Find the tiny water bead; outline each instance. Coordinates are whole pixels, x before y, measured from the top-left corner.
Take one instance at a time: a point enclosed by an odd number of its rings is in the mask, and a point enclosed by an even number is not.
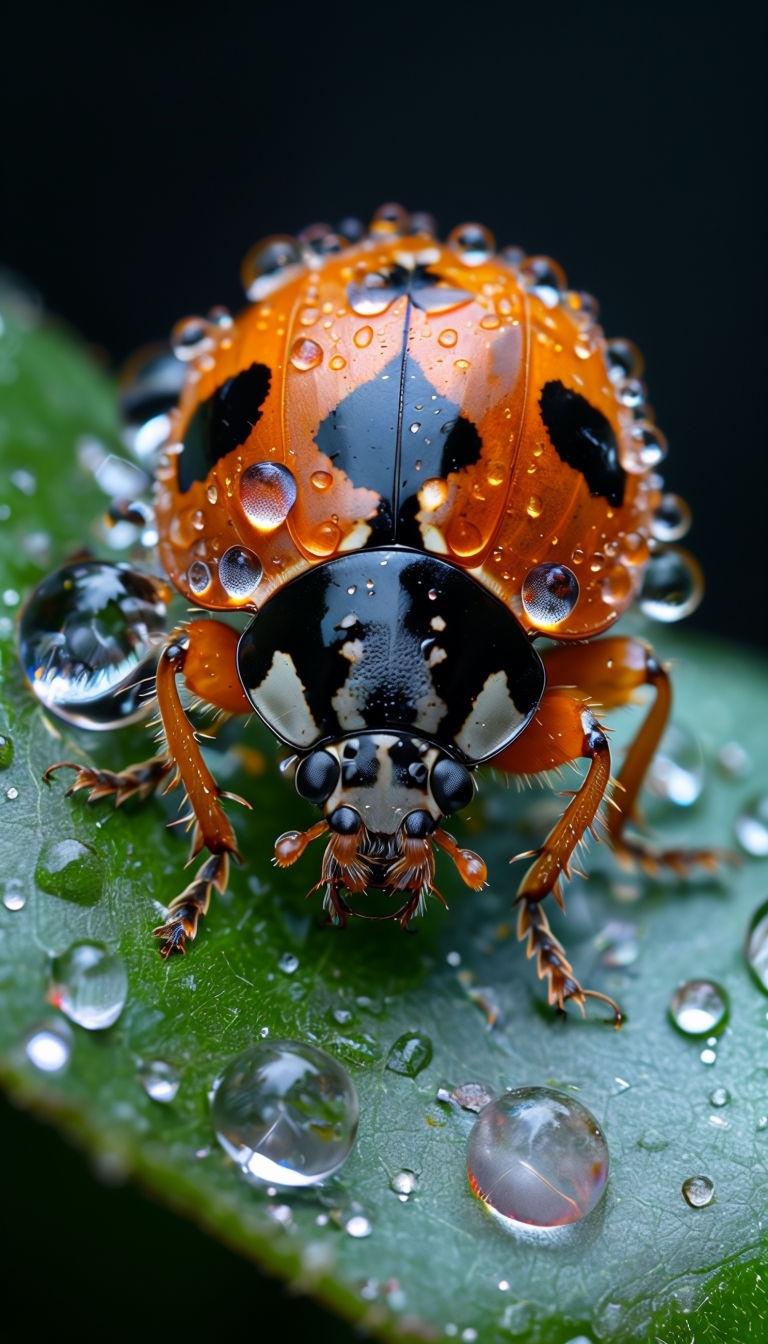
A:
[[[150,1099],[162,1104],[169,1104],[174,1100],[179,1090],[180,1080],[178,1073],[172,1065],[163,1060],[150,1060],[141,1062],[138,1072],[139,1081]]]
[[[389,1051],[386,1062],[386,1068],[392,1072],[414,1078],[431,1063],[433,1052],[432,1041],[424,1035],[416,1033],[404,1033],[394,1042]]]
[[[768,793],[751,800],[742,810],[736,819],[734,827],[737,840],[741,847],[749,856],[759,858],[768,856]]]
[[[714,1185],[709,1177],[698,1175],[687,1178],[682,1185],[682,1194],[691,1208],[702,1208],[710,1204],[714,1198]]]
[[[707,1036],[722,1029],[726,1023],[729,1007],[727,992],[714,981],[696,979],[685,982],[677,988],[670,1003],[669,1014],[673,1025],[683,1034],[689,1036]]]
[[[731,1099],[731,1095],[727,1088],[723,1086],[718,1086],[710,1093],[709,1098],[710,1104],[714,1107],[721,1108],[727,1105]]]
[[[473,1192],[494,1212],[513,1223],[550,1229],[576,1222],[596,1208],[608,1180],[609,1158],[606,1140],[592,1113],[570,1096],[545,1087],[525,1087],[506,1092],[482,1110],[470,1133],[468,1144],[468,1177]]]
[[[2,896],[2,902],[5,909],[14,912],[23,909],[26,903],[26,895],[23,884],[21,879],[14,877],[6,879],[3,889]]]
[[[764,992],[768,993],[768,900],[759,906],[753,914],[748,927],[745,943],[745,955],[749,969],[758,985]]]
[[[60,1009],[69,1020],[89,1030],[102,1030],[114,1025],[124,1007],[128,991],[127,971],[123,960],[100,944],[81,942],[72,946],[62,955],[53,960],[51,968],[51,983],[48,993],[49,1002]]]
[[[419,1178],[417,1173],[409,1169],[403,1169],[394,1175],[390,1181],[390,1188],[397,1196],[400,1202],[407,1202],[416,1191],[419,1184]]]
[[[73,1033],[65,1021],[52,1023],[47,1023],[36,1026],[27,1033],[24,1043],[24,1047],[27,1058],[41,1073],[59,1073],[68,1066],[74,1044]]]
[[[211,1098],[211,1116],[217,1140],[249,1180],[282,1186],[306,1186],[324,1181],[342,1166],[353,1146],[360,1112],[354,1086],[345,1069],[326,1052],[307,1044],[290,1040],[277,1040],[253,1045],[231,1060],[215,1082]]]

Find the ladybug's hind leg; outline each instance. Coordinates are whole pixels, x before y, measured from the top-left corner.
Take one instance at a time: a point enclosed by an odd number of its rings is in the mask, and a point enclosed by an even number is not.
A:
[[[623,1018],[617,1005],[605,995],[583,988],[575,976],[564,949],[553,934],[541,903],[551,893],[562,907],[561,883],[568,878],[573,854],[587,832],[591,831],[610,781],[610,753],[605,733],[584,699],[569,690],[547,688],[534,719],[524,734],[492,761],[493,766],[510,773],[531,774],[551,770],[581,758],[589,760],[588,773],[539,850],[520,856],[535,858],[520,885],[515,901],[519,905],[518,938],[527,940],[527,956],[536,958],[538,975],[549,980],[548,1001],[563,1010],[567,999],[574,999],[583,1013],[587,996],[604,1000],[612,1009],[617,1027]]]

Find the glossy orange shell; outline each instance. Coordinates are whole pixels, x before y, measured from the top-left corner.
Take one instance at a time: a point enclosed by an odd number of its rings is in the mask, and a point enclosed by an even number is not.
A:
[[[438,242],[430,233],[390,237],[373,234],[333,255],[286,268],[285,278],[261,301],[250,304],[229,327],[209,326],[174,417],[172,439],[158,468],[156,500],[161,562],[176,587],[198,608],[258,610],[280,585],[340,552],[361,551],[361,583],[380,495],[359,473],[356,482],[317,443],[322,424],[360,387],[391,376],[399,352],[401,472],[418,494],[418,546],[463,568],[506,603],[529,631],[543,628],[523,606],[522,591],[528,571],[541,563],[566,565],[578,577],[579,598],[570,614],[549,632],[559,639],[586,638],[605,630],[635,600],[648,556],[652,514],[659,501],[660,479],[638,448],[638,422],[607,359],[605,338],[583,296],[536,282],[536,267]],[[268,393],[249,437],[182,491],[178,474],[180,447],[196,409],[229,380],[256,363],[271,370]],[[625,479],[620,504],[591,490],[584,473],[556,452],[541,413],[541,389],[553,382],[584,399],[611,427]],[[457,406],[478,432],[478,459],[442,477],[421,477],[431,404],[408,402],[409,378]],[[243,505],[241,475],[256,463],[278,463],[289,469],[298,487],[295,502],[257,527]],[[366,278],[387,272],[438,276],[425,305],[416,306],[407,293],[358,300]],[[264,574],[252,594],[232,597],[218,577],[218,560],[233,545],[258,558]],[[211,578],[203,593],[189,582],[190,567],[202,560]],[[414,424],[412,459],[408,462],[410,418]]]

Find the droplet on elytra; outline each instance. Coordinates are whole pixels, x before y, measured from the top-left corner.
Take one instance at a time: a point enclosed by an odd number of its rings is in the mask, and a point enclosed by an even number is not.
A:
[[[102,894],[104,883],[104,870],[102,861],[96,852],[76,838],[62,838],[45,840],[38,856],[34,874],[36,884],[42,891],[81,905],[92,905],[98,902]]]
[[[295,502],[297,495],[296,481],[291,471],[280,463],[258,462],[247,468],[242,474],[239,487],[241,504],[249,522],[261,533],[271,533],[283,524]]]
[[[667,493],[662,496],[653,515],[652,522],[652,528],[653,536],[659,541],[668,543],[679,540],[686,535],[691,523],[691,512],[685,501],[675,494]]]
[[[40,1071],[46,1073],[58,1073],[65,1069],[69,1062],[74,1044],[73,1034],[67,1024],[62,1021],[37,1026],[27,1033],[24,1044],[25,1053],[32,1064]]]
[[[550,628],[562,623],[573,611],[579,596],[579,585],[575,574],[566,566],[550,563],[543,563],[530,570],[524,581],[521,594],[523,606],[529,618],[537,627]]]
[[[317,367],[321,364],[323,357],[322,347],[315,341],[308,337],[299,337],[294,343],[291,350],[291,363],[299,372],[305,372]]]
[[[174,1100],[179,1090],[180,1080],[178,1073],[174,1067],[165,1061],[156,1059],[142,1062],[139,1068],[138,1077],[145,1092],[150,1099],[162,1104],[169,1104]]]
[[[749,969],[757,983],[764,992],[768,993],[768,900],[759,906],[753,914],[748,927],[745,943],[745,955]]]
[[[653,794],[679,807],[689,807],[698,800],[704,787],[706,775],[704,760],[700,742],[693,732],[680,725],[672,724],[665,733],[649,768],[646,778],[646,785]]]
[[[674,547],[660,548],[651,555],[644,574],[640,594],[640,605],[645,615],[660,622],[669,623],[682,619],[696,609],[703,595],[704,586],[702,572],[696,560],[686,552]]]
[[[524,1087],[507,1092],[484,1108],[471,1130],[468,1143],[468,1177],[473,1192],[496,1213],[511,1222],[549,1228],[576,1222],[594,1209],[604,1191],[608,1176],[609,1158],[605,1137],[591,1113],[571,1097],[544,1087]]]
[[[282,235],[274,235],[259,242],[247,253],[241,267],[241,280],[247,296],[253,302],[259,302],[285,283],[300,273],[304,266],[304,260],[301,248],[294,238]]]
[[[734,826],[736,837],[743,850],[752,857],[768,857],[768,794],[764,794],[748,803],[737,816]]]
[[[324,1181],[342,1165],[353,1147],[359,1116],[357,1095],[349,1075],[334,1058],[314,1046],[291,1040],[277,1040],[253,1045],[231,1060],[214,1084],[211,1099],[211,1115],[217,1140],[249,1180],[281,1186],[305,1186]]]
[[[233,600],[244,601],[253,593],[262,578],[263,570],[261,563],[254,553],[244,547],[234,546],[226,550],[219,563],[219,578],[223,588]]]
[[[693,1176],[686,1179],[682,1185],[682,1193],[687,1203],[693,1208],[700,1208],[709,1205],[714,1197],[714,1185],[710,1178],[703,1176]]]
[[[433,1052],[432,1042],[427,1036],[417,1033],[404,1033],[392,1044],[387,1057],[386,1066],[390,1071],[413,1078],[431,1063]]]
[[[686,982],[677,988],[670,1003],[669,1013],[672,1023],[684,1034],[690,1036],[707,1036],[722,1029],[726,1023],[729,1007],[727,992],[715,982],[701,979]]]
[[[122,959],[99,944],[83,942],[74,945],[52,962],[48,1000],[62,1011],[69,1020],[89,1030],[102,1030],[114,1024],[124,1007],[128,990],[127,970]]]

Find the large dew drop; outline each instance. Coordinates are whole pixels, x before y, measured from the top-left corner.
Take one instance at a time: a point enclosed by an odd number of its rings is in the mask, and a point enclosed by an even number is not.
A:
[[[510,1222],[543,1228],[557,1227],[576,1222],[592,1211],[602,1196],[608,1178],[609,1158],[605,1137],[591,1113],[571,1096],[543,1087],[525,1087],[509,1091],[481,1110],[468,1141],[468,1173],[471,1189],[490,1209]]]
[[[99,944],[83,942],[74,945],[61,956],[54,959],[51,970],[51,983],[48,993],[49,1002],[60,1009],[69,1020],[88,1030],[103,1030],[113,1025],[117,1020],[125,1004],[128,988],[126,966],[120,958]]]
[[[719,1031],[725,1026],[729,1008],[728,997],[725,990],[715,982],[706,980],[691,980],[680,985],[673,995],[669,1009],[670,1018],[679,1031],[688,1036],[708,1036]]]
[[[231,1060],[214,1084],[211,1100],[211,1116],[217,1139],[247,1178],[257,1182],[286,1186],[306,1186],[322,1182],[340,1168],[348,1156],[355,1140],[359,1115],[357,1095],[349,1075],[335,1059],[317,1047],[291,1040],[276,1040],[253,1045]]]

